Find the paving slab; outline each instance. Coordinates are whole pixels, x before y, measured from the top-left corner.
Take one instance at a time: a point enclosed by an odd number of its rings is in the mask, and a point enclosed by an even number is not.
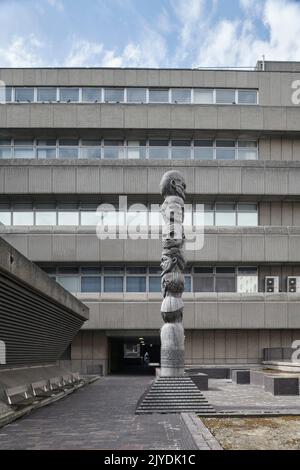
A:
[[[139,398],[152,381],[152,377],[142,376],[107,376],[77,391],[71,395],[49,406],[35,410],[30,414],[0,429],[0,449],[86,449],[129,450],[192,450],[197,448],[190,436],[180,414],[150,415],[135,415],[135,408]]]

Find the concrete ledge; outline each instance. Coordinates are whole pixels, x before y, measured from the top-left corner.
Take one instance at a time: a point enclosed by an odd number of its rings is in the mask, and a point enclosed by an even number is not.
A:
[[[232,373],[232,382],[236,384],[250,384],[250,370],[233,370]]]
[[[299,395],[299,377],[282,377],[267,375],[265,375],[264,380],[264,389],[265,391],[277,396],[280,395]]]
[[[282,361],[263,361],[263,365],[269,366],[273,369],[274,369],[286,372],[293,372],[300,373],[300,362]]]
[[[196,445],[198,450],[224,450],[219,443],[197,415],[193,413],[182,413],[181,416],[183,422],[193,439]]]

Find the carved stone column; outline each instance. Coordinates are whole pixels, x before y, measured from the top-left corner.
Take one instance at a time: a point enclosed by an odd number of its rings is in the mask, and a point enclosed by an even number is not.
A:
[[[184,329],[182,324],[183,312],[183,305],[182,294],[184,290],[184,269],[186,264],[184,254],[184,232],[183,228],[184,212],[185,191],[186,187],[184,180],[180,172],[176,171],[169,171],[164,174],[160,183],[160,187],[161,193],[164,198],[164,203],[162,204],[161,211],[164,222],[162,238],[163,248],[161,262],[161,280],[162,292],[164,297],[161,307],[161,311],[162,317],[165,323],[161,329],[161,376],[166,377],[171,377],[182,376],[184,373]]]

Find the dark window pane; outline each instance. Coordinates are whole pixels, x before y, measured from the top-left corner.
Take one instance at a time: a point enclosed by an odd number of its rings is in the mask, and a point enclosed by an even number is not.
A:
[[[202,277],[194,276],[193,281],[193,288],[194,292],[213,292],[214,290],[214,279],[211,275],[211,277]]]
[[[85,102],[101,102],[101,88],[92,87],[90,88],[83,88],[82,91],[82,101]]]
[[[235,278],[233,277],[227,277],[217,276],[216,279],[216,292],[235,292]]]
[[[104,101],[107,102],[123,102],[124,100],[124,89],[110,88],[106,88],[104,91]]]
[[[150,89],[149,92],[149,102],[152,103],[165,103],[169,102],[169,90],[167,89]]]
[[[56,88],[54,87],[40,87],[42,88],[37,88],[37,101],[39,102],[52,101],[56,101]]]
[[[146,267],[127,267],[126,270],[127,274],[145,274],[146,272]]]
[[[233,267],[217,267],[216,270],[217,275],[218,273],[235,274],[235,268]]]
[[[161,290],[161,278],[157,276],[158,277],[150,276],[149,279],[149,292],[160,292]]]
[[[79,98],[79,88],[74,88],[68,87],[70,88],[61,88],[60,91],[60,101],[67,102],[78,102]]]
[[[255,267],[241,267],[239,268],[238,269],[238,274],[241,275],[251,275],[249,276],[257,275],[257,268]]]
[[[123,274],[124,270],[124,269],[125,268],[117,266],[119,267],[104,267],[104,272],[107,274]]]
[[[187,292],[191,292],[191,277],[189,276],[185,276],[185,291]]]
[[[201,266],[195,266],[194,269],[194,273],[206,273],[204,274],[211,273],[211,275],[214,271],[214,268],[212,268],[204,266],[203,267]]]
[[[239,90],[238,93],[238,100],[239,104],[256,104],[257,102],[257,91],[255,90]]]
[[[131,276],[126,278],[126,291],[129,292],[145,292],[146,290],[146,277],[140,276]]]
[[[221,104],[231,104],[235,103],[235,90],[223,89],[217,89],[216,92],[216,103]]]
[[[32,102],[34,99],[34,88],[32,87],[17,87],[15,90],[15,101],[30,102]]]
[[[89,277],[86,276],[81,278],[81,292],[101,292],[101,277],[95,277],[97,276]]]
[[[146,102],[146,88],[128,88],[127,91],[127,102],[133,102],[142,103]]]
[[[111,276],[108,276],[104,277],[104,292],[123,292],[123,277]]]
[[[183,89],[179,88],[177,89],[172,89],[172,102],[175,103],[190,103],[191,101],[191,90],[189,89]]]
[[[81,269],[81,273],[83,274],[87,274],[91,275],[100,274],[101,272],[101,268],[97,267],[82,267]]]
[[[152,274],[160,274],[161,272],[161,268],[159,267],[149,267],[149,273]]]

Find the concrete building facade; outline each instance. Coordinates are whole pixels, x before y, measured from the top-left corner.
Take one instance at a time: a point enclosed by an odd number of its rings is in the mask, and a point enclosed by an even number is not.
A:
[[[186,251],[187,259],[184,325],[186,334],[186,365],[260,363],[264,348],[290,348],[294,340],[300,339],[300,287],[297,279],[300,274],[300,88],[300,63],[259,62],[254,70],[99,69],[0,69],[5,96],[0,107],[0,213],[1,236],[83,301],[90,308],[90,317],[62,358],[76,370],[109,373],[138,367],[146,350],[150,353],[150,362],[157,363],[159,356],[159,329],[163,323],[160,316],[159,267],[161,247],[159,237],[149,239],[150,226],[159,225],[158,206],[162,201],[159,191],[159,181],[165,171],[175,167],[183,173],[187,185],[186,234],[199,229],[198,205],[204,208],[204,248]],[[98,239],[94,228],[100,219],[110,226],[118,219],[122,227],[138,222],[141,232],[134,238]],[[275,277],[274,292],[266,292],[266,279],[269,275]],[[96,212],[100,204],[110,204],[111,209]],[[125,206],[119,207],[119,196],[127,197]],[[294,291],[288,277],[294,277],[296,285]]]

